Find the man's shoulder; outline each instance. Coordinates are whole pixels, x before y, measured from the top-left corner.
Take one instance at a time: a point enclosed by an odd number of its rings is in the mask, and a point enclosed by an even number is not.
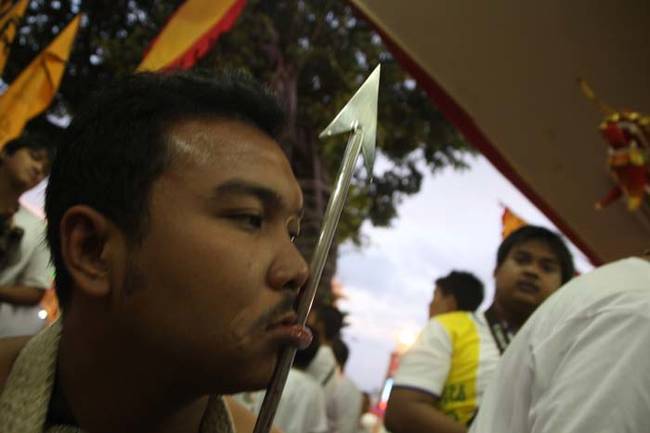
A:
[[[442,314],[436,316],[430,320],[427,326],[438,326],[450,333],[466,328],[474,328],[477,321],[474,313],[466,311],[455,311]]]
[[[471,320],[474,313],[466,311],[453,311],[434,316],[431,320],[437,321],[442,323],[449,322]]]
[[[546,301],[538,309],[529,320],[532,324],[539,322],[541,326],[548,323],[549,317],[557,324],[578,317],[590,317],[601,311],[611,310],[614,305],[620,311],[624,308],[632,310],[647,305],[650,300],[650,263],[638,258],[627,258],[603,266],[573,279],[561,288]]]
[[[303,388],[316,389],[322,390],[322,388],[318,382],[311,376],[305,372],[301,370],[296,368],[291,368],[289,375],[290,381],[298,385],[299,388]]]
[[[4,338],[0,339],[0,391],[3,389],[11,371],[14,363],[20,352],[29,340],[32,337],[26,336],[24,337],[20,337]]]

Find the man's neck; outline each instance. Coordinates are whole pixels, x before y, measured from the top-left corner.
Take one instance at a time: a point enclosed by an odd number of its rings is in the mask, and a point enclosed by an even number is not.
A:
[[[507,328],[510,332],[515,333],[525,323],[526,319],[525,317],[518,317],[508,312],[499,302],[495,300],[489,309],[493,314],[495,318],[507,326]]]
[[[199,432],[200,424],[208,404],[208,396],[191,396],[175,383],[179,375],[150,354],[126,345],[106,329],[84,325],[66,318],[57,363],[57,384],[50,409],[60,413],[51,414],[50,420],[76,424],[85,430],[99,433],[120,431],[125,433],[136,432],[174,433],[181,432],[186,433]],[[94,350],[83,350],[90,347]]]

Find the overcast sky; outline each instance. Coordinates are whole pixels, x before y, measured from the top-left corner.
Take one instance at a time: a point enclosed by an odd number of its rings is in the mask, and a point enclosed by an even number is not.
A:
[[[390,228],[375,228],[370,225],[362,227],[369,244],[360,249],[348,244],[341,247],[336,278],[343,286],[347,298],[338,303],[341,309],[348,312],[349,325],[344,331],[344,339],[350,345],[351,353],[347,368],[348,375],[364,390],[373,391],[381,387],[388,364],[389,354],[395,347],[400,334],[415,335],[426,322],[428,304],[432,296],[433,280],[455,269],[471,271],[484,282],[487,292],[485,304],[489,304],[494,290],[492,276],[497,248],[501,240],[501,218],[504,204],[529,222],[556,230],[555,226],[483,157],[469,157],[470,169],[463,171],[445,169],[434,176],[427,176],[419,193],[404,200],[399,209],[399,217]],[[578,271],[584,272],[592,268],[589,261],[572,245]]]

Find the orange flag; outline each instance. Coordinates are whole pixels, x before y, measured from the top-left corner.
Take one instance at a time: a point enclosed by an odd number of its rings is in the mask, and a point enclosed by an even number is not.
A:
[[[4,5],[0,5],[0,34],[0,74],[4,71],[10,48],[16,33],[20,20],[24,14],[29,2],[28,0],[20,0],[13,5],[8,2]]]
[[[527,222],[512,211],[506,206],[503,206],[504,210],[502,216],[502,239],[504,239],[510,235],[511,233],[519,228],[528,224]]]
[[[245,5],[245,0],[186,0],[176,11],[156,38],[149,47],[136,71],[153,71],[178,68],[183,69],[190,69],[199,58],[203,56],[216,41],[221,33],[229,31],[242,11]]]
[[[42,51],[18,77],[13,81],[4,94],[0,95],[0,149],[9,141],[19,136],[28,121],[42,112],[49,106],[56,93],[63,75],[80,21],[80,15],[77,15],[46,49]]]

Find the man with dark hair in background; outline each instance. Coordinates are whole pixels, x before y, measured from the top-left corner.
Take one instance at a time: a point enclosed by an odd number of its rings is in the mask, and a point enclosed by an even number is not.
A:
[[[484,290],[482,282],[472,274],[468,272],[458,271],[453,271],[444,277],[438,278],[435,283],[434,295],[429,305],[429,319],[437,315],[454,311],[465,311],[472,312],[477,310],[483,300],[484,294]]]
[[[362,407],[363,399],[362,393],[356,385],[345,373],[345,368],[349,355],[349,350],[347,344],[340,338],[333,342],[332,347],[338,366],[336,388],[334,392],[334,399],[336,407],[336,420],[338,433],[354,433],[358,430]]]
[[[522,432],[553,433],[557,432],[588,433],[600,432],[635,433],[648,431],[648,414],[650,410],[650,369],[647,364],[650,354],[650,253],[643,257],[632,257],[610,263],[570,281],[531,316],[512,342],[485,394],[485,402],[472,426],[472,433],[518,433]]]
[[[542,227],[525,226],[510,234],[499,246],[494,274],[495,294],[493,305],[484,313],[456,312],[439,315],[430,320],[414,345],[402,358],[396,375],[386,414],[386,426],[392,433],[404,433],[430,431],[440,433],[465,432],[480,405],[485,388],[493,375],[500,357],[514,334],[541,303],[575,274],[572,256],[560,236]]]
[[[44,239],[45,233],[45,222],[19,203],[19,199],[24,193],[38,185],[48,174],[53,155],[54,146],[45,137],[31,133],[25,133],[21,136],[7,143],[0,154],[0,337],[8,337],[36,334],[46,323],[38,314],[40,309],[39,303],[52,282],[52,271],[49,265],[50,255]]]
[[[309,331],[296,323],[295,302],[299,290],[306,280],[309,268],[293,243],[300,230],[302,193],[276,137],[284,118],[275,100],[251,80],[238,74],[217,78],[185,73],[136,74],[104,86],[73,119],[52,169],[46,196],[47,232],[56,271],[56,290],[62,306],[62,318],[32,339],[0,340],[0,432],[88,431],[93,433],[178,432],[231,432],[233,428],[221,395],[262,388],[269,382],[282,346],[306,347],[311,339]]]

